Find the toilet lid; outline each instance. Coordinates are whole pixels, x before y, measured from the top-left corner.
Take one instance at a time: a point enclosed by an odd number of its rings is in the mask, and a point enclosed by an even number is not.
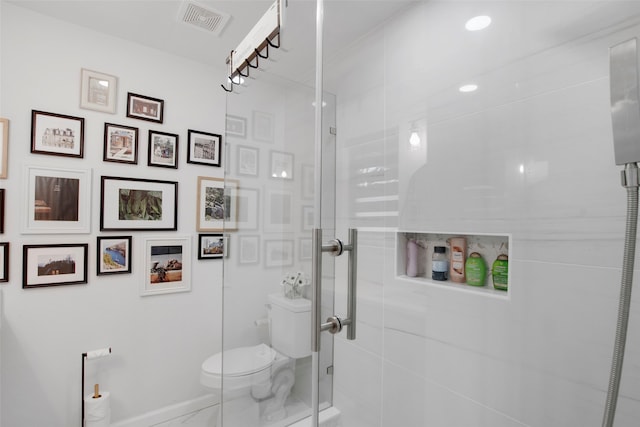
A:
[[[276,351],[264,344],[259,345],[250,347],[243,347],[227,350],[216,354],[208,358],[202,365],[203,371],[215,375],[222,375],[223,353],[224,355],[224,376],[239,376],[248,375],[262,370],[270,366],[275,357]]]

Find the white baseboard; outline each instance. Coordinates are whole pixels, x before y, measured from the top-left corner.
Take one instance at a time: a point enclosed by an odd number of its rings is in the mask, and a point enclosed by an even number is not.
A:
[[[209,394],[198,398],[162,408],[131,418],[111,424],[111,427],[147,427],[174,419],[203,409],[211,406],[218,405],[219,401],[214,396]]]

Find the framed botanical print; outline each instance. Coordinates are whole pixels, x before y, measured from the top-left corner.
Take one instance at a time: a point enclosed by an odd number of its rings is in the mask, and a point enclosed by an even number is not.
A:
[[[100,231],[115,230],[134,230],[163,231],[177,230],[177,210],[178,182],[106,176],[101,176],[101,200]]]

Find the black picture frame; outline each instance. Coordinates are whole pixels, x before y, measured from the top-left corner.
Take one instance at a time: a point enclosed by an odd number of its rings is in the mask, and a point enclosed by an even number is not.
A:
[[[163,123],[164,113],[164,100],[134,93],[128,92],[127,95],[127,101],[126,116],[132,118],[159,123]]]
[[[217,134],[188,129],[188,138],[187,163],[198,164],[219,167],[221,166],[222,158],[222,139],[221,135]]]
[[[103,161],[110,162],[133,164],[138,164],[138,141],[139,129],[135,127],[127,126],[111,123],[105,123],[104,128],[104,140]]]
[[[0,245],[0,282],[9,282],[9,249],[10,245],[9,242],[2,242]]]
[[[67,244],[49,244],[23,245],[23,289],[65,285],[87,284],[88,258],[88,243],[69,243]],[[46,264],[41,263],[46,260]]]
[[[173,231],[177,231],[178,182],[174,181],[106,176],[101,176],[101,196],[100,231]]]
[[[0,189],[0,234],[4,233],[5,213],[5,189]]]
[[[178,169],[179,139],[179,135],[170,133],[149,130],[148,135],[148,151],[147,162],[148,166],[160,167]]]
[[[228,254],[228,236],[220,233],[214,234],[198,234],[198,259],[222,259]]]
[[[97,254],[96,273],[98,276],[115,274],[131,273],[132,259],[132,236],[97,236],[96,256]]]
[[[41,111],[36,110],[32,110],[31,131],[31,153],[59,156],[83,158],[84,152],[84,118],[73,116]]]

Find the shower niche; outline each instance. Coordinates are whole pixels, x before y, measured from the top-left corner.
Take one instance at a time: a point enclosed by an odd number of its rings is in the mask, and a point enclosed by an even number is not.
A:
[[[507,265],[510,258],[511,238],[509,234],[452,233],[400,231],[396,233],[396,276],[398,280],[437,286],[463,291],[504,298],[508,298],[511,281],[511,270],[507,269],[507,284],[506,289],[495,289],[493,280],[492,269],[495,261],[501,257],[501,266]],[[469,284],[467,279],[463,282],[454,282],[450,277],[446,280],[432,280],[433,264],[432,259],[434,248],[438,246],[446,248],[444,256],[450,263],[451,255],[451,240],[460,237],[465,238],[466,242],[465,254],[463,262],[465,266],[471,254],[478,255],[483,259],[486,267],[483,286]],[[410,253],[413,253],[412,260],[410,262]],[[496,270],[501,267],[496,266]]]

